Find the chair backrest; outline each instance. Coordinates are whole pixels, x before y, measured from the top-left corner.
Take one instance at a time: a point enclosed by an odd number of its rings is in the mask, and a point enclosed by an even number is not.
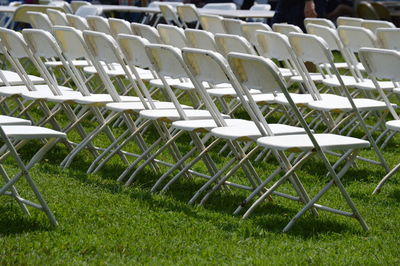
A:
[[[78,59],[83,59],[87,60],[89,64],[92,64],[93,59],[88,53],[88,48],[83,38],[82,31],[76,29],[72,27],[58,26],[53,27],[53,34],[56,39],[65,59],[68,61],[68,65],[65,67],[70,69],[73,73],[72,78],[82,94],[86,96],[90,95],[90,92],[85,82],[86,78],[82,76],[81,72],[77,70],[72,61]]]
[[[182,26],[182,24],[179,20],[178,16],[176,12],[173,8],[173,7],[167,4],[161,4],[160,3],[159,8],[165,20],[168,24],[174,24],[178,26]]]
[[[99,32],[102,32],[109,35],[113,35],[111,33],[110,26],[107,19],[103,17],[99,16],[89,16],[87,17],[86,18],[87,22],[91,30]]]
[[[338,26],[338,32],[339,36],[344,46],[350,51],[356,54],[361,47],[378,47],[377,39],[371,31],[365,28],[349,26]]]
[[[332,53],[330,53],[328,44],[321,37],[313,35],[300,33],[292,33],[288,35],[290,44],[296,55],[296,57],[300,59],[305,62],[311,62],[318,65],[321,64],[328,64],[333,62],[333,57]]]
[[[334,29],[320,25],[312,24],[307,24],[306,28],[308,33],[311,34],[318,36],[324,39],[328,45],[330,50],[332,51],[336,50],[337,51],[342,51],[343,47],[343,45],[340,40],[337,32],[336,29]]]
[[[244,37],[252,44],[255,46],[257,45],[256,32],[256,31],[260,30],[267,31],[271,31],[272,29],[266,24],[258,22],[248,22],[241,25],[241,29]]]
[[[67,1],[51,1],[47,4],[50,6],[55,7],[62,7],[64,12],[67,13],[73,13],[71,6]]]
[[[257,31],[256,35],[257,39],[257,50],[260,55],[266,58],[273,59],[286,62],[288,61],[292,61],[294,55],[293,50],[290,45],[287,36],[280,33],[269,31]]]
[[[181,49],[188,46],[187,43],[185,34],[183,29],[176,26],[171,25],[159,24],[157,27],[160,36],[163,43],[176,47]]]
[[[66,16],[70,26],[74,28],[82,31],[85,30],[89,30],[89,26],[87,22],[86,18],[83,17],[70,14],[67,14]]]
[[[80,6],[76,12],[75,11],[75,15],[83,17],[93,16],[97,16],[101,14],[102,12],[101,8],[95,6],[89,5],[83,5],[85,6]]]
[[[242,33],[241,26],[244,22],[241,20],[228,18],[224,18],[222,21],[224,27],[227,34],[233,34],[237,35],[242,36]]]
[[[168,95],[170,99],[174,104],[181,119],[187,119],[185,113],[176,96],[166,81],[166,77],[177,78],[185,78],[189,77],[193,82],[193,79],[189,76],[191,75],[186,66],[181,58],[181,53],[179,49],[168,45],[150,44],[146,46],[146,51],[149,58],[152,64],[154,69],[163,81],[164,85],[164,89]]]
[[[250,7],[250,10],[263,11],[269,11],[271,9],[271,5],[269,4],[261,4],[255,3],[254,5]]]
[[[112,82],[106,72],[102,63],[109,65],[116,63],[120,65],[125,71],[127,74],[126,66],[123,62],[123,56],[116,41],[113,37],[102,32],[88,31],[84,31],[83,36],[88,48],[89,52],[94,59],[93,63],[107,91],[115,102],[120,102],[121,99]]]
[[[361,27],[363,21],[364,20],[360,18],[348,17],[341,16],[337,18],[336,22],[338,26],[354,26]]]
[[[262,121],[267,125],[265,120],[260,111],[252,99],[252,97],[249,92],[241,86],[230,68],[226,59],[220,54],[215,52],[195,49],[183,49],[183,57],[189,69],[193,74],[200,88],[203,82],[207,82],[215,85],[220,84],[227,83],[231,84],[237,95],[240,99],[243,106],[259,129],[262,134],[266,135],[266,130],[259,122]],[[218,118],[214,120],[224,123],[223,118]],[[229,55],[236,54],[238,53],[232,53]],[[248,99],[244,99],[246,95]],[[258,115],[256,114],[258,109]]]
[[[38,68],[42,75],[50,86],[51,83],[51,88],[54,94],[61,95],[61,91],[58,86],[57,82],[52,75],[48,70],[44,64],[41,58],[48,59],[53,58],[58,58],[62,62],[64,67],[67,71],[76,85],[83,95],[89,95],[87,88],[82,79],[76,75],[77,71],[74,67],[74,71],[72,71],[73,64],[68,64],[66,60],[62,54],[62,51],[55,38],[51,33],[42,30],[34,29],[25,29],[22,33],[36,60]]]
[[[27,16],[29,16],[29,20],[30,18],[32,28],[41,29],[51,32],[52,30],[52,26],[53,26],[50,20],[46,14],[39,12],[27,12]]]
[[[237,35],[223,34],[216,34],[215,37],[215,41],[217,45],[218,49],[222,54],[226,56],[231,52],[243,53],[248,54],[256,54],[256,53],[251,44],[243,37]]]
[[[374,32],[379,28],[396,28],[396,27],[392,22],[375,20],[364,20],[362,23],[362,27],[366,28]]]
[[[153,27],[148,25],[137,23],[131,23],[131,26],[134,32],[140,36],[146,39],[151,43],[158,43],[158,44],[162,43],[161,37],[160,36],[157,30]]]
[[[145,48],[146,45],[151,44],[148,40],[139,36],[120,34],[117,38],[117,40],[122,52],[123,53],[128,64],[131,64],[137,67],[147,69],[153,67],[146,53]]]
[[[185,35],[189,46],[195,48],[209,50],[214,51],[218,51],[214,38],[214,35],[208,31],[191,29],[185,29]]]
[[[50,8],[58,10],[63,12],[65,10],[61,7],[52,6],[44,5],[21,5],[19,6],[18,6],[14,13],[13,20],[15,22],[19,22],[30,23],[30,19],[28,15],[27,16],[27,12],[33,11],[34,12],[39,12],[46,13],[48,8]]]
[[[274,25],[273,23],[272,29],[276,32],[278,32],[285,35],[289,35],[289,33],[294,32],[301,33],[303,32],[300,27],[299,27],[295,25],[283,23],[275,23]]]
[[[186,5],[181,5],[176,7],[180,20],[184,23],[188,23],[197,22],[199,19],[199,15],[197,11],[196,6],[192,4],[184,4]]]
[[[133,34],[130,24],[128,21],[122,19],[110,18],[109,17],[108,21],[110,29],[111,32],[113,37],[115,38],[119,35],[117,34]]]
[[[360,60],[365,67],[368,74],[378,79],[388,79],[396,82],[400,82],[400,52],[398,51],[385,49],[373,48],[361,48],[359,52]]]
[[[150,7],[155,8],[160,6],[158,5],[161,5],[166,4],[171,6],[175,8],[176,7],[182,5],[183,5],[183,3],[178,1],[175,2],[171,1],[153,1],[149,3],[148,7]]]
[[[308,24],[315,24],[325,26],[334,29],[336,29],[336,27],[332,21],[327,19],[321,18],[305,18],[304,23],[304,24],[306,28]]]
[[[69,24],[65,13],[54,9],[47,9],[47,13],[52,24],[56,26],[69,26]]]
[[[377,29],[376,34],[377,37],[383,49],[390,49],[400,51],[400,29],[398,28],[393,29],[391,28],[380,28],[382,29]]]
[[[212,9],[229,10],[236,10],[237,8],[237,6],[233,3],[208,3],[203,6],[203,9]]]
[[[221,33],[226,33],[225,30],[223,23],[222,24],[223,17],[215,15],[200,15],[200,23],[203,29],[204,30],[208,31],[214,34]]]
[[[392,50],[372,48],[361,48],[359,52],[359,56],[360,60],[364,66],[366,71],[373,81],[381,97],[385,102],[390,112],[395,119],[399,120],[400,118],[387,97],[383,91],[379,86],[377,79],[382,79],[394,81],[396,86],[400,80],[400,54],[398,51]]]
[[[87,1],[71,1],[71,3],[70,3],[73,13],[77,13],[76,12],[79,8],[79,7],[87,5],[91,5],[91,3]]]
[[[370,3],[365,1],[361,1],[361,2],[357,4],[356,9],[357,16],[364,19],[379,19],[379,17],[375,10]]]

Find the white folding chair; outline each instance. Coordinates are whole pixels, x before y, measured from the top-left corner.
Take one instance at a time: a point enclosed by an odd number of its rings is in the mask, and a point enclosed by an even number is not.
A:
[[[42,211],[46,214],[52,225],[56,225],[58,224],[55,218],[29,172],[32,167],[43,158],[43,157],[57,142],[60,138],[65,139],[66,134],[49,129],[40,127],[25,125],[0,125],[0,138],[4,143],[0,150],[1,155],[0,160],[0,173],[5,181],[4,185],[0,187],[0,195],[7,195],[12,197],[17,201],[24,213],[29,214],[27,206],[33,207]],[[32,157],[28,164],[25,164],[18,153],[17,149],[17,145],[12,144],[18,141],[27,141],[32,139],[48,139],[44,146]],[[35,203],[20,196],[15,186],[24,177],[39,203]],[[17,164],[20,171],[11,178],[7,173],[2,163],[6,158],[13,157]]]
[[[184,5],[176,6],[176,9],[180,19],[181,22],[182,20],[183,25],[185,28],[189,28],[188,24],[196,23],[195,24],[195,29],[199,29],[198,28],[200,24],[199,19],[199,15],[195,5],[191,4],[186,4]]]
[[[49,17],[49,18],[53,25],[58,26],[69,26],[69,24],[65,13],[58,10],[52,9],[48,8],[50,9],[47,9],[47,14]]]
[[[219,33],[226,33],[223,23],[222,24],[223,17],[215,15],[200,15],[199,22],[200,20],[200,24],[203,30],[205,30],[214,34]]]
[[[344,187],[341,179],[352,164],[359,149],[365,148],[370,145],[367,141],[354,138],[331,134],[316,134],[311,131],[298,108],[291,98],[285,83],[273,62],[261,57],[239,54],[232,54],[228,56],[229,63],[238,80],[244,87],[248,88],[259,89],[266,93],[273,93],[282,92],[287,99],[296,117],[300,122],[307,134],[298,135],[270,136],[262,137],[257,140],[258,145],[271,149],[278,153],[280,158],[284,159],[284,152],[290,152],[296,150],[302,152],[296,163],[285,170],[286,173],[276,182],[271,186],[269,186],[267,190],[245,213],[244,218],[248,217],[251,212],[262,202],[276,190],[283,182],[293,177],[293,173],[308,159],[315,154],[322,159],[331,179],[326,186],[321,189],[311,200],[306,199],[305,204],[301,211],[297,213],[283,230],[288,231],[299,218],[308,210],[314,208],[331,212],[349,217],[356,218],[359,222],[364,230],[368,230],[368,227]],[[352,212],[347,212],[315,204],[333,185],[337,186],[346,203],[350,208]],[[342,150],[347,152],[347,163],[337,172],[335,165],[332,166],[324,153],[330,150]],[[266,179],[261,186],[267,185],[270,181]]]
[[[373,48],[360,48],[359,55],[361,61],[365,67],[366,71],[373,81],[378,91],[394,119],[386,122],[386,130],[382,135],[383,137],[386,133],[390,133],[382,146],[382,149],[396,133],[400,131],[400,118],[379,84],[378,79],[387,79],[399,84],[400,79],[399,78],[400,54],[398,51]],[[379,183],[372,193],[374,194],[379,193],[382,187],[390,177],[400,169],[400,164],[397,164]],[[400,90],[398,88],[394,89],[394,93],[399,94]]]
[[[66,15],[69,25],[72,27],[81,31],[85,30],[89,30],[89,26],[86,19],[83,17],[75,15],[69,14]]]
[[[237,35],[223,34],[216,34],[215,37],[215,41],[217,45],[218,49],[221,53],[222,55],[226,56],[231,52],[235,52],[247,54],[251,54],[255,55],[256,53],[251,44],[243,37]]]
[[[176,10],[173,9],[173,7],[167,4],[163,4],[159,5],[160,10],[164,19],[167,23],[167,24],[171,24],[175,25],[179,27],[183,27],[183,25],[179,19],[178,14],[177,16]]]
[[[360,127],[364,132],[365,136],[371,144],[379,160],[377,161],[365,158],[359,158],[367,161],[371,163],[381,165],[387,171],[389,171],[388,165],[372,135],[375,131],[379,129],[385,118],[384,113],[388,110],[386,106],[385,102],[364,98],[353,98],[346,86],[339,72],[334,65],[333,60],[333,56],[324,40],[316,36],[312,35],[296,33],[290,33],[289,40],[293,48],[300,67],[303,73],[304,79],[309,79],[308,72],[304,64],[306,62],[311,62],[315,64],[329,64],[335,78],[340,84],[338,88],[343,96],[334,95],[330,97],[321,98],[316,87],[309,87],[309,91],[317,96],[318,100],[308,102],[307,106],[312,109],[324,113],[333,112],[346,114],[350,112],[350,116],[340,116],[335,120],[328,118],[326,124],[329,132],[344,132],[350,128],[346,135],[350,135],[356,128]],[[364,117],[376,117],[376,121],[374,125],[370,126],[367,125]],[[306,83],[306,86],[313,85],[311,82]],[[341,126],[343,127],[338,131]]]

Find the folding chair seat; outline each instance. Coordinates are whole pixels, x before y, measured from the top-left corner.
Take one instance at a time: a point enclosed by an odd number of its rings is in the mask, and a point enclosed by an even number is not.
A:
[[[30,125],[33,123],[29,120],[28,120],[16,117],[8,116],[4,115],[0,115],[0,125]]]
[[[340,180],[344,175],[352,164],[359,149],[369,147],[368,141],[332,134],[318,134],[312,133],[302,114],[292,100],[286,86],[285,82],[280,76],[277,68],[272,61],[261,57],[239,54],[229,54],[228,59],[229,63],[235,75],[242,86],[246,88],[260,89],[265,93],[273,93],[282,92],[287,98],[292,110],[307,134],[284,136],[268,136],[257,139],[257,143],[262,146],[273,150],[275,154],[281,158],[286,158],[284,151],[291,152],[301,152],[293,166],[282,166],[284,173],[274,184],[270,185],[272,178],[267,178],[243,203],[239,210],[251,199],[260,192],[260,188],[267,187],[267,191],[262,196],[257,199],[244,215],[244,218],[248,217],[255,208],[275,191],[284,181],[289,180],[289,176],[293,177],[296,171],[310,156],[317,155],[323,162],[328,172],[331,179],[313,198],[309,199],[305,191],[298,194],[303,196],[303,202],[304,206],[301,211],[296,214],[284,229],[285,232],[289,230],[298,219],[308,210],[324,210],[350,217],[356,218],[364,230],[369,230],[361,215],[355,206]],[[340,193],[350,208],[352,212],[346,212],[328,207],[318,205],[317,202],[334,184],[338,187]],[[337,164],[331,165],[326,156],[325,152],[332,149],[339,149],[345,151],[346,163],[339,171]],[[294,185],[294,188],[299,188],[299,186]]]
[[[400,118],[395,110],[395,106],[393,106],[386,95],[384,90],[379,85],[378,79],[385,79],[390,80],[398,84],[399,80],[399,74],[400,54],[398,51],[392,50],[372,48],[361,48],[359,52],[359,57],[365,68],[375,85],[381,97],[385,102],[394,120],[386,121],[385,125],[387,129],[380,136],[381,140],[385,136],[387,136],[381,147],[383,149],[387,144],[400,130]],[[388,179],[400,169],[400,165],[398,163],[393,169],[388,172],[386,176],[382,178],[382,179],[374,190],[373,194],[379,193],[382,187]],[[393,91],[399,94],[398,88]]]
[[[26,125],[0,125],[0,134],[1,138],[4,143],[0,150],[1,150],[1,154],[0,163],[2,163],[7,157],[13,157],[21,171],[12,177],[9,176],[2,164],[0,164],[0,171],[5,183],[0,189],[0,195],[7,195],[13,197],[20,206],[24,213],[29,214],[28,205],[42,211],[46,214],[52,225],[56,225],[58,224],[54,216],[48,206],[44,198],[37,187],[33,179],[29,173],[29,171],[37,162],[41,160],[46,153],[56,144],[59,139],[66,139],[66,134],[45,128]],[[17,148],[13,143],[16,141],[26,141],[32,139],[48,139],[45,145],[33,156],[28,164],[25,164],[19,156]],[[15,186],[18,185],[18,181],[24,177],[39,203],[35,203],[20,196]]]

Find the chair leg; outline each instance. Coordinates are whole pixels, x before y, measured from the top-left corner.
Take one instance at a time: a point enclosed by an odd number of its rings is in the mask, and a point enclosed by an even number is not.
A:
[[[389,178],[397,172],[400,168],[400,164],[398,164],[385,176],[382,179],[374,190],[372,194],[378,194],[383,186]]]

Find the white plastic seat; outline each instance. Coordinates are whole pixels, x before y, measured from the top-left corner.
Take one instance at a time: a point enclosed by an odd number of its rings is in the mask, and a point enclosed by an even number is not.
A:
[[[170,110],[172,109],[166,110],[145,110],[140,112],[140,116],[146,119],[151,120],[157,120],[167,122],[171,122],[175,121],[182,120],[181,116],[180,115],[176,109]],[[200,120],[207,119],[211,118],[211,115],[209,111],[205,110],[185,110],[184,112],[187,119],[192,120]],[[231,118],[227,115],[223,115],[224,118]]]
[[[212,119],[209,119],[205,120],[182,120],[173,122],[171,126],[178,129],[187,131],[208,132],[212,130],[213,129],[218,127],[217,123]],[[246,127],[253,124],[251,121],[239,119],[226,119],[227,126],[237,126]]]
[[[0,115],[0,125],[30,125],[33,123],[29,120],[28,120],[16,117],[8,116],[4,115]]]
[[[273,136],[264,137],[257,139],[257,143],[262,146],[268,148],[276,150],[301,151],[309,151],[315,148],[315,147],[308,135],[304,134],[300,135],[295,135]],[[332,150],[338,150],[357,149],[366,148],[370,146],[368,141],[350,137],[338,135],[330,134],[313,134],[316,141],[323,151]]]

